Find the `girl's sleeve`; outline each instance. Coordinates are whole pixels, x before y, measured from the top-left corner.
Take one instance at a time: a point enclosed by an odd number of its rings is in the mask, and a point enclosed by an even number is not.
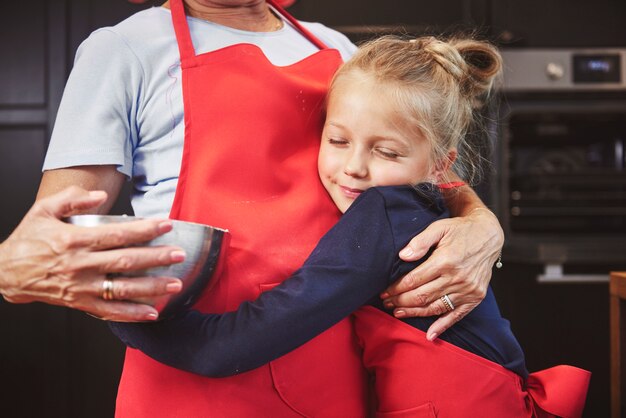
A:
[[[357,309],[385,288],[397,255],[394,240],[385,209],[384,198],[373,188],[358,199],[335,226],[323,237],[302,267],[280,285],[263,294],[255,301],[242,303],[236,311],[222,314],[206,314],[191,310],[180,314],[174,318],[151,324],[132,324],[110,323],[111,330],[127,345],[140,350],[154,359],[170,366],[209,377],[229,376],[258,367],[291,351],[326,330]]]

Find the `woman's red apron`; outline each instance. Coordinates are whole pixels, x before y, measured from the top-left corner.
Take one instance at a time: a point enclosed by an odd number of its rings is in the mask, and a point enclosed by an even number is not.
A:
[[[425,333],[408,325],[373,307],[364,307],[355,313],[355,328],[364,350],[363,357],[365,366],[374,374],[377,399],[376,417],[449,418],[499,418],[558,417],[575,418],[581,416],[586,397],[590,376],[588,371],[569,366],[559,366],[531,374],[525,384],[520,376],[495,363],[441,340],[430,342],[426,340]]]
[[[339,214],[318,179],[316,163],[323,117],[321,110],[330,79],[342,61],[337,50],[328,49],[303,28],[299,27],[304,36],[322,50],[291,66],[277,67],[271,64],[259,48],[249,44],[238,44],[205,54],[195,55],[181,0],[171,0],[171,11],[181,57],[185,126],[183,161],[171,217],[230,229],[231,239],[222,273],[213,287],[202,296],[195,309],[205,312],[222,312],[236,309],[241,302],[256,299],[261,292],[284,280],[301,265],[322,235],[337,221]],[[165,366],[132,349],[128,350],[119,389],[116,416],[121,417],[295,417],[361,417],[366,415],[366,378],[351,321],[343,321],[303,346],[266,366],[233,377],[214,379],[201,377]]]

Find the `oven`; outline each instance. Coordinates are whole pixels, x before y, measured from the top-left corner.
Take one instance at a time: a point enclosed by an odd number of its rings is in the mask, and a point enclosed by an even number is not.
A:
[[[540,281],[607,281],[609,266],[626,266],[626,49],[533,49],[503,51],[505,69],[500,97],[498,125],[495,141],[495,161],[496,171],[491,190],[494,208],[500,219],[506,234],[504,259],[544,266],[543,273],[538,276]],[[565,266],[586,265],[585,273],[565,274]]]
[[[494,174],[486,188],[488,201],[500,220],[506,235],[502,269],[495,269],[491,283],[504,316],[510,320],[513,331],[524,349],[529,370],[535,371],[561,364],[571,364],[593,372],[584,417],[609,416],[610,398],[608,278],[609,271],[626,271],[626,48],[517,49],[503,50],[504,76],[492,116],[493,125],[488,128],[494,147],[493,160]]]

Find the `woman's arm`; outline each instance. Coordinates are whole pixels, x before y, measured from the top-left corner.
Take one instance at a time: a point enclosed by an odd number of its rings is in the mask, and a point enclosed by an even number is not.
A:
[[[394,314],[399,317],[442,315],[430,328],[427,334],[430,341],[434,339],[465,316],[484,299],[491,276],[491,270],[501,251],[504,240],[504,234],[496,217],[482,202],[473,190],[468,185],[452,189],[444,189],[444,197],[454,218],[446,219],[435,222],[422,233],[414,238],[400,253],[400,257],[406,261],[418,260],[426,254],[430,248],[436,247],[428,259],[411,272],[390,286],[381,296],[388,308],[395,308]],[[447,293],[455,306],[454,311],[448,312],[440,298]]]
[[[373,298],[388,284],[393,266],[397,264],[397,250],[381,194],[373,190],[365,193],[358,199],[335,226],[323,238],[301,268],[279,286],[261,295],[256,301],[242,303],[236,311],[222,314],[204,314],[194,311],[185,312],[174,318],[151,324],[109,324],[114,333],[128,345],[139,349],[154,359],[177,368],[211,377],[228,376],[258,367],[296,348],[330,327]],[[426,215],[415,221],[415,232],[424,228],[433,218]],[[415,219],[415,213],[427,213],[423,210],[410,212],[410,219]]]
[[[86,190],[100,190],[106,192],[107,198],[105,202],[96,208],[92,208],[81,211],[83,213],[108,213],[115,202],[123,185],[125,178],[123,174],[117,171],[116,167],[112,165],[103,165],[101,166],[87,166],[73,167],[51,170],[44,172],[37,196],[37,200],[58,192],[71,186],[77,186]]]
[[[169,220],[148,220],[124,224],[87,228],[66,224],[60,219],[76,213],[102,212],[110,207],[120,189],[123,179],[113,166],[97,166],[48,171],[44,174],[37,201],[10,237],[0,245],[0,291],[6,300],[13,303],[25,303],[37,301],[83,310],[99,317],[121,321],[146,321],[158,318],[158,312],[151,306],[120,301],[104,301],[102,285],[107,272],[117,273],[180,262],[184,259],[184,253],[176,247],[146,248],[135,247],[122,249],[118,247],[144,242],[170,231],[173,226]],[[130,299],[177,293],[181,288],[180,280],[173,278],[119,278],[114,281],[113,293],[114,299]],[[89,192],[84,189],[103,189],[107,191]]]

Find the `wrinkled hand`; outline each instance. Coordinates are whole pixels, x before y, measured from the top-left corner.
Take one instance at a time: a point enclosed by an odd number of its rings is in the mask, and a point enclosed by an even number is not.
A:
[[[107,196],[105,192],[89,192],[77,187],[70,188],[36,202],[10,237],[0,245],[0,292],[8,302],[15,303],[42,302],[81,310],[103,319],[122,321],[136,321],[155,320],[159,314],[152,306],[123,301],[130,299],[159,296],[179,292],[183,285],[177,278],[132,278],[118,277],[114,280],[113,295],[114,300],[106,301],[102,299],[104,281],[107,273],[118,273],[181,262],[186,255],[178,247],[130,248],[118,248],[127,245],[145,242],[172,230],[171,220],[149,220],[94,227],[81,227],[64,223],[61,218],[99,206],[105,201]]]
[[[483,208],[472,211],[469,215],[437,221],[416,237],[400,253],[400,257],[406,261],[420,260],[434,245],[437,245],[430,257],[411,272],[388,288],[381,296],[386,307],[393,308],[395,317],[407,317],[441,315],[430,327],[427,333],[427,339],[433,340],[475,308],[484,298],[491,278],[492,268],[501,251],[504,240],[503,232],[495,215],[488,210]],[[446,293],[456,308],[448,313],[440,298]]]

